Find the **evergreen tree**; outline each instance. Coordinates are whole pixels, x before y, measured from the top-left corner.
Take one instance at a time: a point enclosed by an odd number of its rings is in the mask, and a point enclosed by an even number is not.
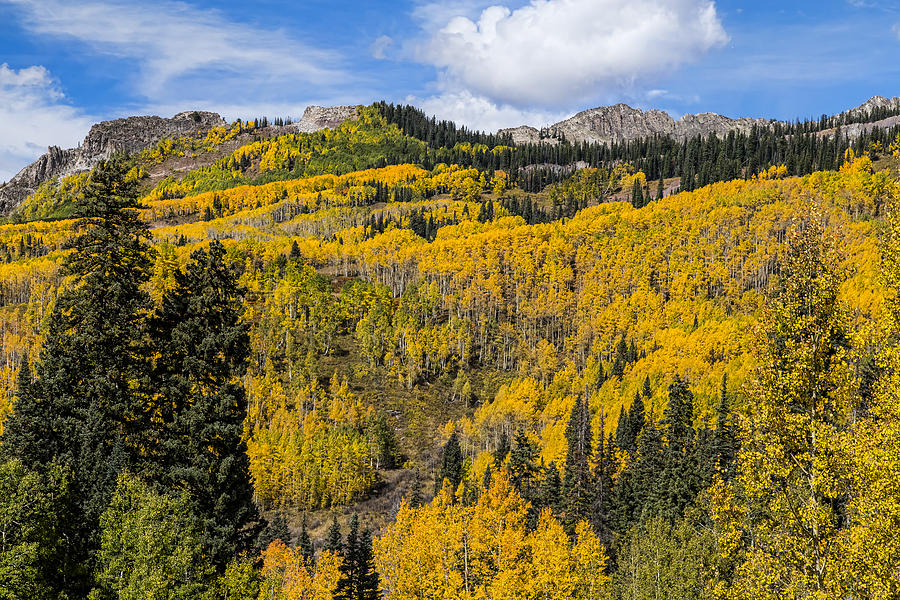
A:
[[[75,250],[64,259],[63,272],[76,277],[76,285],[61,292],[49,317],[45,339],[36,365],[33,383],[23,373],[15,410],[6,423],[2,446],[4,456],[18,458],[27,469],[45,471],[55,462],[70,469],[74,514],[63,537],[69,542],[69,554],[75,562],[83,562],[99,545],[99,519],[110,501],[119,473],[133,465],[133,443],[141,437],[138,415],[144,403],[139,382],[146,369],[141,320],[151,301],[142,287],[149,277],[150,253],[148,228],[137,215],[136,182],[126,175],[128,167],[121,159],[97,164],[79,198],[76,209],[80,233],[69,245]],[[88,583],[82,575],[79,581],[70,581],[68,592],[77,596]]]
[[[544,476],[538,494],[537,501],[541,509],[546,508],[550,508],[557,514],[561,512],[561,480],[558,468],[553,461],[548,466],[543,469]]]
[[[151,339],[158,355],[151,377],[157,396],[146,419],[162,421],[158,438],[146,440],[151,452],[145,468],[153,481],[166,488],[188,491],[203,525],[201,540],[217,566],[223,568],[233,556],[250,547],[263,524],[254,503],[245,443],[242,439],[247,400],[245,391],[239,379],[246,372],[249,350],[248,326],[241,321],[242,305],[236,275],[224,262],[225,250],[221,243],[213,241],[207,250],[195,251],[185,272],[176,274],[176,286],[163,297],[162,304],[150,322]]]
[[[449,481],[454,491],[457,487],[462,479],[463,458],[457,434],[453,432],[445,445],[443,450],[441,468],[439,477],[436,483],[436,492],[440,490],[445,480]]]
[[[631,202],[634,208],[642,208],[644,205],[644,201],[643,192],[639,180],[635,177],[632,188],[632,197]]]
[[[265,550],[273,541],[280,540],[286,544],[291,546],[291,535],[284,515],[280,513],[276,513],[266,524],[265,528],[261,531],[256,541],[256,546],[258,550]]]
[[[357,514],[353,514],[349,523],[349,530],[343,548],[343,560],[340,567],[341,577],[334,592],[334,599],[339,600],[351,600],[355,598],[355,593],[359,585],[359,555],[360,551],[359,544],[359,523]]]
[[[376,600],[379,596],[379,578],[374,566],[371,531],[367,528],[360,532],[358,516],[354,514],[349,525],[349,530],[344,548],[344,559],[341,565],[341,578],[334,593],[334,597],[339,600]]]
[[[715,468],[726,481],[733,475],[733,463],[738,451],[738,444],[731,418],[727,387],[727,374],[723,374],[720,400],[717,413],[716,429],[712,438],[713,448],[712,454]]]
[[[413,481],[407,496],[407,500],[411,508],[416,508],[422,506],[423,501],[422,494],[422,488],[421,475],[417,468],[414,473]]]
[[[306,518],[304,518],[302,522],[301,531],[298,540],[298,548],[301,554],[308,564],[313,564],[315,550],[313,543],[308,531]]]
[[[510,481],[522,497],[527,500],[531,499],[537,473],[537,466],[534,461],[537,455],[537,449],[528,438],[523,429],[518,429],[515,436],[508,466]]]
[[[565,507],[563,522],[570,535],[579,521],[589,519],[593,500],[591,474],[589,463],[592,453],[592,437],[589,408],[583,397],[579,396],[572,409],[566,431],[566,438],[568,443],[562,489],[562,496]]]
[[[377,600],[380,596],[379,588],[380,586],[379,574],[375,568],[372,538],[372,533],[367,527],[363,530],[360,540],[359,565],[359,583],[355,600]]]
[[[597,459],[593,476],[594,486],[594,503],[591,522],[595,530],[608,545],[612,538],[612,534],[614,507],[614,478],[618,468],[612,436],[611,434],[606,443],[600,438],[596,451]]]
[[[327,533],[325,541],[323,546],[323,550],[332,552],[336,554],[343,554],[343,542],[339,524],[335,515],[334,514],[332,523]]]
[[[672,519],[680,517],[687,505],[692,502],[701,487],[701,477],[698,452],[693,424],[693,394],[688,387],[687,382],[676,375],[675,379],[669,387],[669,399],[662,421],[666,443],[665,448],[665,466],[661,476],[660,491],[663,495],[660,507],[665,517]]]

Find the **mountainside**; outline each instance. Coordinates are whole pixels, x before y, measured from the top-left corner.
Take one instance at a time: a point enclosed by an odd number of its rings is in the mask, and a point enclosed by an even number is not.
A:
[[[199,111],[186,111],[167,119],[156,116],[137,116],[101,122],[93,126],[80,147],[64,150],[55,146],[0,187],[0,214],[7,214],[19,205],[43,183],[55,178],[85,172],[116,152],[135,153],[145,150],[166,139],[190,136],[202,136],[214,128],[226,127],[226,122],[218,114]],[[681,141],[714,133],[722,139],[731,131],[747,134],[753,127],[770,128],[776,121],[745,117],[734,119],[713,113],[688,114],[677,120],[661,110],[642,110],[620,103],[615,105],[589,109],[541,130],[528,125],[498,130],[497,137],[507,136],[517,145],[546,143],[557,144],[562,140],[598,144],[612,144],[659,136]],[[852,138],[867,134],[876,128],[888,129],[900,123],[900,97],[890,98],[874,96],[859,106],[823,120],[818,133],[820,137],[832,136],[837,130],[835,126],[843,124],[842,133]],[[255,135],[266,137],[298,132],[307,133],[339,126],[343,121],[357,119],[358,106],[308,106],[299,122],[268,129],[255,128]],[[180,164],[179,169],[198,167],[200,163]]]
[[[900,510],[900,347],[897,323],[900,274],[900,126],[885,128],[900,106],[877,100],[854,114],[684,141],[671,133],[615,144],[511,144],[510,136],[474,132],[407,106],[310,107],[298,123],[266,119],[174,125],[158,118],[102,123],[78,150],[51,150],[31,177],[48,177],[0,226],[0,454],[0,590],[14,573],[17,598],[289,598],[479,599],[770,598],[873,598],[896,583]],[[611,107],[572,118],[570,131],[604,128],[670,127],[661,113]],[[732,126],[710,114],[680,120],[682,129]],[[132,152],[61,177],[116,149]],[[814,568],[830,565],[824,584]]]
[[[509,134],[517,144],[546,142],[555,143],[561,138],[574,142],[601,143],[608,144],[634,140],[658,135],[669,136],[682,141],[699,135],[704,137],[714,133],[722,138],[730,131],[747,133],[753,126],[768,127],[778,122],[772,120],[745,117],[734,119],[713,113],[687,114],[677,120],[661,110],[642,110],[620,103],[615,105],[587,109],[567,119],[540,130],[532,126],[526,125],[498,130],[498,134]],[[868,121],[875,121],[871,116],[881,111],[894,112],[900,111],[900,97],[890,98],[875,96],[858,106],[833,117],[829,121],[840,119],[862,120],[862,124],[843,131],[852,137],[869,130],[863,125]],[[879,123],[879,127],[889,127],[897,123],[900,119]],[[822,134],[829,135],[834,133],[833,127]]]
[[[642,111],[621,103],[613,106],[601,107],[585,110],[570,118],[550,126],[548,133],[551,139],[563,138],[574,142],[609,143],[627,141],[657,135],[667,135],[681,140],[700,135],[705,136],[713,132],[722,137],[732,130],[745,132],[755,125],[768,126],[772,122],[762,119],[741,118],[736,120],[712,113],[688,114],[677,121],[665,112],[657,110]],[[517,143],[536,143],[540,141],[540,131],[532,127],[523,126],[509,129],[502,129],[497,133],[509,133]]]
[[[168,119],[155,116],[138,116],[101,122],[93,126],[79,147],[65,150],[53,146],[35,162],[26,167],[0,188],[0,213],[6,213],[19,204],[42,183],[51,179],[90,170],[96,164],[118,152],[133,153],[138,152],[166,138],[205,133],[214,127],[222,127],[227,124],[217,113],[190,111],[180,113]]]
[[[101,161],[119,152],[134,154],[151,147],[165,139],[189,136],[204,136],[213,128],[225,127],[228,123],[217,113],[198,111],[186,111],[169,118],[154,116],[136,116],[101,122],[93,126],[79,147],[65,150],[53,146],[33,163],[27,166],[0,188],[0,214],[5,214],[20,204],[43,183],[55,177],[62,177],[88,171]],[[306,108],[303,117],[294,125],[267,132],[268,136],[296,132],[309,132],[336,127],[346,120],[356,118],[357,107],[353,106],[324,107],[312,106]]]

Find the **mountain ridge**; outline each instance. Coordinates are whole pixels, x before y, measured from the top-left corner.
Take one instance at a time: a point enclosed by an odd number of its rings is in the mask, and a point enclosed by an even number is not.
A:
[[[185,111],[168,118],[153,116],[134,116],[101,122],[94,125],[78,147],[67,149],[51,146],[47,152],[0,186],[0,214],[6,214],[19,205],[44,182],[54,178],[88,171],[99,162],[117,152],[137,153],[166,138],[204,134],[213,128],[227,126],[226,121],[217,113],[201,111]],[[659,135],[682,140],[713,134],[723,137],[732,131],[746,133],[754,127],[770,127],[782,122],[770,119],[743,117],[735,119],[710,112],[687,114],[676,120],[666,112],[656,109],[644,110],[620,103],[585,110],[541,130],[529,125],[498,129],[497,134],[510,136],[515,144],[544,143],[556,144],[562,141],[613,144]],[[881,111],[900,112],[900,97],[873,96],[861,104],[827,119],[831,121],[844,117],[853,121],[841,131],[853,138],[866,133],[874,127],[892,126],[900,123],[900,114],[866,121],[868,117]],[[300,121],[261,133],[268,136],[300,132],[309,133],[323,129],[337,127],[346,120],[358,118],[358,107],[350,105],[327,107],[313,105],[306,108]],[[836,127],[822,128],[819,135],[828,136],[835,134]]]

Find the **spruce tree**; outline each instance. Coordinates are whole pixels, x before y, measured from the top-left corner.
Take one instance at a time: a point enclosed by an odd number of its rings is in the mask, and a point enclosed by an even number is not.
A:
[[[162,421],[158,438],[146,440],[150,452],[145,471],[158,484],[173,491],[186,490],[204,527],[200,539],[218,567],[224,568],[233,556],[249,548],[264,524],[253,501],[246,445],[242,437],[247,406],[246,393],[240,380],[247,368],[249,349],[248,326],[241,321],[242,300],[236,274],[224,262],[225,250],[221,243],[213,241],[207,250],[195,251],[185,272],[176,274],[175,288],[166,294],[149,327],[157,358],[151,377],[157,395],[147,418]]]
[[[407,500],[411,508],[417,508],[423,505],[421,474],[418,469],[414,471],[413,481],[407,496]]]
[[[70,556],[77,562],[82,562],[99,547],[99,519],[110,501],[120,473],[134,465],[134,442],[142,437],[137,417],[144,403],[139,382],[146,369],[142,330],[142,316],[150,306],[149,296],[142,288],[149,275],[150,261],[149,232],[137,213],[136,182],[127,176],[128,166],[121,159],[97,164],[78,199],[76,210],[79,233],[69,245],[75,250],[65,258],[62,273],[76,277],[75,285],[61,292],[49,318],[43,345],[36,365],[33,383],[23,375],[16,405],[6,424],[2,445],[3,455],[19,459],[27,469],[45,471],[55,462],[70,469],[74,514],[62,536],[68,540]],[[67,583],[69,593],[77,596],[88,581],[83,579]]]
[[[302,522],[301,531],[298,540],[298,548],[302,556],[308,565],[313,563],[315,550],[313,543],[308,531],[306,518],[304,518]]]
[[[593,500],[592,493],[592,475],[589,463],[592,453],[592,437],[589,408],[583,397],[579,396],[572,409],[566,431],[566,437],[568,444],[562,490],[563,501],[565,505],[564,524],[571,536],[578,522],[589,519]]]
[[[343,560],[340,566],[341,575],[334,593],[334,599],[339,600],[353,600],[356,596],[356,592],[359,586],[359,555],[360,551],[359,544],[359,523],[357,514],[353,514],[349,523],[349,530],[343,548]]]
[[[515,436],[508,466],[510,481],[522,497],[527,500],[531,499],[537,473],[537,466],[534,461],[537,455],[537,450],[531,442],[523,429],[518,429]]]
[[[716,471],[726,480],[730,479],[733,474],[733,463],[738,451],[738,444],[735,431],[732,422],[727,387],[727,374],[723,374],[720,401],[717,410],[716,428],[712,440],[713,448],[712,457]]]
[[[256,541],[256,546],[258,550],[265,550],[273,541],[280,540],[286,544],[291,546],[291,535],[284,515],[280,513],[276,513],[267,523],[265,527],[260,533]]]
[[[379,576],[374,564],[374,556],[372,542],[372,533],[367,527],[363,530],[360,540],[359,563],[359,583],[355,600],[377,600],[380,596],[379,587],[380,583]]]
[[[538,495],[538,503],[541,508],[550,508],[557,514],[561,512],[561,480],[560,475],[555,463],[551,462],[544,470],[544,475]]]
[[[443,450],[441,468],[439,477],[436,483],[436,492],[440,491],[444,481],[448,480],[454,492],[458,486],[462,478],[463,458],[457,435],[455,431],[450,437],[445,445]]]
[[[644,201],[643,192],[639,180],[635,179],[633,183],[632,190],[632,197],[631,202],[634,208],[642,208],[644,205]]]
[[[663,471],[660,491],[664,494],[662,501],[662,510],[665,517],[672,519],[679,517],[685,508],[694,498],[701,486],[700,467],[698,463],[697,448],[693,423],[693,394],[690,390],[686,381],[677,376],[669,388],[669,399],[662,421],[666,443],[665,448],[665,466]]]
[[[323,550],[332,552],[339,555],[343,553],[343,545],[341,531],[335,514],[332,523],[329,529],[323,546]]]
[[[645,408],[643,400],[640,394],[636,393],[631,407],[628,414],[628,427],[629,433],[628,438],[630,445],[629,450],[636,450],[638,436],[644,425],[645,419]]]

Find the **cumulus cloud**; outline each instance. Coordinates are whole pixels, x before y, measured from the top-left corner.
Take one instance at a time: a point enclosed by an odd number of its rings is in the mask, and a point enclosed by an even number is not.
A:
[[[415,47],[416,59],[440,68],[441,83],[446,90],[457,91],[461,89],[491,102],[514,106],[573,106],[586,99],[628,88],[641,79],[673,69],[686,62],[695,60],[711,49],[726,44],[729,39],[717,14],[715,4],[707,0],[532,0],[530,4],[514,9],[503,6],[486,7],[475,20],[465,16],[453,17],[438,29],[429,31],[427,39]],[[424,26],[436,21],[431,16]]]
[[[556,123],[571,115],[563,112],[537,109],[525,109],[501,103],[496,103],[482,96],[477,96],[467,91],[446,93],[424,98],[412,96],[407,97],[406,102],[422,109],[426,114],[449,120],[473,129],[494,132],[500,128],[513,127],[525,124],[540,127]]]
[[[271,99],[280,96],[302,84],[320,87],[340,82],[345,84],[353,78],[339,68],[340,57],[335,53],[306,46],[283,31],[265,30],[230,21],[217,11],[198,9],[180,2],[131,3],[121,0],[87,0],[76,2],[65,0],[6,0],[20,9],[25,26],[34,33],[78,41],[95,52],[135,61],[135,76],[131,84],[139,94],[155,101],[191,97],[231,99],[238,89]]]
[[[5,64],[0,64],[0,182],[7,181],[23,167],[46,151],[49,145],[68,147],[78,145],[89,129],[92,119],[67,103],[50,72],[42,66],[32,66],[16,70]]]

